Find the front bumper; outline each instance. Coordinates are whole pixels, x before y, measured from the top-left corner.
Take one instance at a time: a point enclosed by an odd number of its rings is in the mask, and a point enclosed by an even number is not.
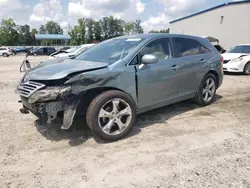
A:
[[[21,96],[23,95],[19,93],[23,107],[19,112],[24,113],[31,112],[39,118],[40,122],[40,124],[44,125],[47,124],[52,124],[52,121],[57,118],[59,113],[63,113],[63,123],[61,127],[63,129],[69,129],[73,122],[73,121],[76,111],[78,105],[80,100],[78,100],[77,96],[71,94],[71,88],[69,87],[59,88],[60,87],[56,87],[52,88],[47,88],[36,91],[27,97]]]
[[[227,64],[223,64],[223,71],[228,72],[243,72],[244,66],[242,66],[242,63],[225,63]]]

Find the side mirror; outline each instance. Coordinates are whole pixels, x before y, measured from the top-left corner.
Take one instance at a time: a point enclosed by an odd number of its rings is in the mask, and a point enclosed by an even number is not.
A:
[[[21,65],[20,68],[20,72],[27,72],[30,68],[31,70],[31,66],[29,61],[28,60],[24,60]]]
[[[158,62],[158,58],[156,56],[149,54],[147,54],[143,56],[142,59],[142,63],[145,64],[154,64]]]

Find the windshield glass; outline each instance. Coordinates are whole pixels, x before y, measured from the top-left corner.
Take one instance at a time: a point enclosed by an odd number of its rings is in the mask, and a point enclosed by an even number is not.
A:
[[[114,38],[116,39],[111,39],[94,46],[83,53],[74,59],[87,60],[85,61],[105,62],[110,63],[110,64],[115,62],[126,57],[133,49],[141,43],[144,39],[138,38]]]
[[[240,45],[242,46],[237,46],[230,50],[229,49],[229,53],[249,53],[250,55],[250,44],[249,46],[247,45]]]

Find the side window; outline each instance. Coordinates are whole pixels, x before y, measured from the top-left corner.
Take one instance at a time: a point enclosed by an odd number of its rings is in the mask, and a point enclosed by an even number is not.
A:
[[[139,55],[136,55],[130,63],[130,65],[135,65],[139,64],[139,57],[138,59]]]
[[[167,38],[160,38],[162,39],[157,39],[153,41],[148,44],[141,50],[139,54],[140,59],[140,61],[143,56],[143,55],[147,54],[151,54],[156,56],[159,60],[159,61],[164,60],[166,60],[170,58],[170,40]]]
[[[250,46],[244,46],[242,49],[242,53],[250,53]]]
[[[200,45],[200,53],[203,54],[211,53],[211,51],[207,48],[201,44]],[[222,50],[220,47],[220,52]]]
[[[179,57],[183,57],[188,56],[201,54],[210,52],[209,49],[208,49],[202,45],[197,41],[192,39],[182,38],[175,38],[173,39],[176,52],[176,56]]]
[[[5,48],[0,48],[0,50],[5,50]]]

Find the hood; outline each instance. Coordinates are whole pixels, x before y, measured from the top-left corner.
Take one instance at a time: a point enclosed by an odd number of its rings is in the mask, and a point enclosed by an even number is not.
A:
[[[62,62],[58,63],[58,61],[50,61],[42,63],[38,66],[30,70],[27,74],[29,80],[54,80],[61,79],[67,76],[72,73],[82,72],[94,70],[104,68],[108,66],[108,63],[98,62],[85,61],[81,60],[67,59]]]
[[[223,56],[224,60],[230,60],[238,58],[242,56],[248,55],[250,54],[240,53],[223,53],[225,54],[220,54]]]

